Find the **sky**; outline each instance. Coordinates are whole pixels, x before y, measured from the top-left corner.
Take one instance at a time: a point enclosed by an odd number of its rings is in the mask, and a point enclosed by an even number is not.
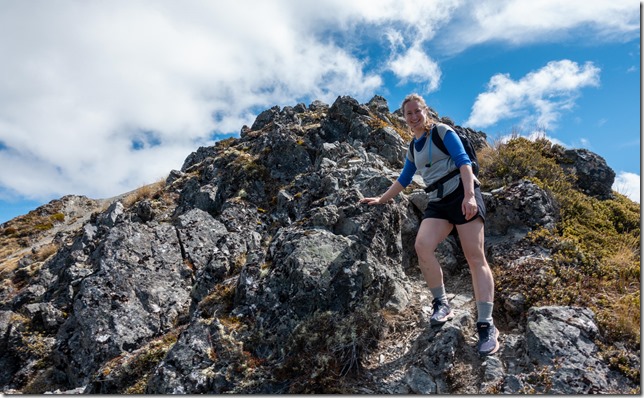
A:
[[[348,0],[202,0],[130,0],[126,1],[72,0],[0,0],[0,224],[68,193],[97,199],[112,197],[163,179],[180,168],[190,152],[224,138],[235,136],[263,110],[319,100],[331,105],[338,96],[350,96],[365,104],[376,94],[385,97],[392,112],[398,109],[403,98],[413,92],[423,95],[431,108],[462,126],[485,132],[490,143],[513,134],[544,136],[568,148],[585,148],[602,156],[617,175],[613,189],[640,202],[641,97],[640,1],[628,0]]]

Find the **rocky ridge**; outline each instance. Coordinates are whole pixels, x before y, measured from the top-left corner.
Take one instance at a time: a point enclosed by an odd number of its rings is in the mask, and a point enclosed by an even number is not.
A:
[[[609,366],[600,354],[601,336],[590,309],[575,307],[526,307],[521,292],[497,297],[494,316],[501,331],[502,348],[495,356],[479,358],[475,350],[475,309],[469,271],[454,236],[438,248],[456,318],[439,329],[428,326],[431,296],[418,271],[413,245],[426,197],[416,182],[391,204],[375,207],[359,205],[359,198],[381,194],[399,174],[409,137],[399,112],[391,113],[385,99],[377,96],[364,105],[349,97],[340,97],[330,106],[319,101],[263,111],[251,127],[243,126],[239,139],[228,139],[190,153],[181,169],[174,171],[152,191],[128,201],[121,197],[102,205],[80,197],[66,197],[65,201],[89,201],[85,214],[56,235],[57,250],[46,257],[15,251],[1,260],[20,258],[13,267],[4,267],[0,301],[0,383],[3,393],[290,393],[545,393],[630,393],[640,387]],[[552,253],[525,238],[530,230],[555,227],[558,206],[551,194],[525,179],[484,194],[487,207],[486,250],[491,266],[511,268],[523,263],[548,261]],[[562,168],[577,176],[577,190],[598,198],[610,198],[614,173],[599,156],[583,150],[568,150]],[[487,145],[484,133],[454,126],[473,138],[479,148]],[[12,226],[11,222],[2,225],[5,237]]]

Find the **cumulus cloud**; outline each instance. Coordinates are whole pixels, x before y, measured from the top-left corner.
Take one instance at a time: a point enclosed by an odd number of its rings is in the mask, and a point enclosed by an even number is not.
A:
[[[576,40],[610,41],[631,39],[640,35],[640,18],[639,7],[635,7],[632,0],[607,1],[603,0],[544,0],[527,2],[522,0],[466,1],[467,5],[461,8],[460,18],[463,22],[456,25],[447,26],[451,38],[445,47],[447,51],[458,52],[473,45],[494,41],[504,42],[513,45],[541,42],[559,41],[563,39]]]
[[[422,51],[417,48],[411,48],[405,53],[400,55],[391,61],[390,65],[390,69],[401,79],[401,83],[406,83],[408,80],[421,83],[426,82],[425,92],[435,91],[438,87],[441,75],[440,69],[437,63],[432,60]]]
[[[581,88],[589,86],[598,86],[600,70],[589,62],[581,66],[570,60],[550,61],[545,67],[530,73],[516,81],[506,74],[498,74],[493,76],[488,84],[487,91],[478,95],[466,124],[475,127],[487,127],[503,119],[517,118],[521,119],[521,125],[536,125],[546,129],[554,125],[562,112],[572,108]]]
[[[641,179],[639,175],[633,173],[621,171],[616,177],[612,189],[628,197],[632,200],[636,202],[640,203]]]
[[[14,192],[35,197],[76,192],[98,197],[115,194],[154,180],[171,169],[180,167],[182,161],[197,145],[211,142],[212,134],[238,132],[242,125],[252,122],[255,112],[277,104],[293,104],[304,97],[332,101],[337,95],[347,94],[362,98],[374,92],[382,83],[379,75],[365,71],[361,60],[332,42],[325,42],[306,29],[290,10],[297,9],[292,5],[276,6],[272,3],[257,1],[252,4],[236,2],[124,2],[117,5],[98,2],[3,2],[0,18],[0,51],[3,61],[0,66],[0,139],[5,150],[0,151],[0,168],[21,170],[21,178],[9,173],[1,173],[0,183],[5,193]]]
[[[435,56],[429,52],[427,42],[442,42],[455,51],[471,46],[469,28],[483,41],[508,41],[522,24],[523,7],[531,7],[545,26],[542,31],[565,32],[584,25],[606,36],[632,34],[635,22],[639,33],[639,11],[633,20],[631,1],[588,1],[575,5],[575,12],[561,12],[573,1],[542,6],[519,1],[495,2],[499,16],[484,7],[490,6],[474,0],[412,1],[327,0],[323,2],[300,2],[291,0],[207,1],[136,0],[121,2],[32,0],[0,2],[0,186],[0,199],[15,196],[44,200],[70,193],[99,197],[112,196],[156,180],[181,165],[186,156],[198,146],[211,144],[218,136],[237,133],[243,124],[250,124],[258,112],[277,104],[283,106],[319,99],[331,103],[339,95],[351,95],[364,102],[383,88],[383,74],[392,73],[397,80],[422,84],[429,91],[439,88],[441,71]],[[501,74],[488,96],[513,112],[520,112],[500,87],[511,87]],[[536,99],[532,106],[541,109],[542,116],[554,115],[549,102]],[[574,80],[585,72],[592,74],[592,64],[569,76]],[[555,9],[567,18],[546,14],[547,8]],[[530,32],[539,32],[536,23]]]

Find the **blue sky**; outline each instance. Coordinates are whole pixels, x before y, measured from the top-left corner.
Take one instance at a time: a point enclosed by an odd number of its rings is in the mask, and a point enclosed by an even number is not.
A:
[[[286,106],[318,99],[331,104],[339,95],[349,95],[364,103],[377,94],[386,98],[393,112],[408,92],[421,93],[440,115],[452,118],[457,124],[486,132],[490,140],[501,139],[516,131],[528,137],[537,132],[569,148],[586,148],[602,156],[617,175],[614,189],[640,202],[641,101],[640,2],[629,0],[487,0],[386,0],[320,0],[313,2],[289,0],[206,1],[138,0],[120,2],[57,0],[0,0],[0,224],[68,193],[106,199],[167,177],[171,170],[180,168],[189,153],[222,137],[237,135],[243,125],[251,125],[258,113],[275,105]]]

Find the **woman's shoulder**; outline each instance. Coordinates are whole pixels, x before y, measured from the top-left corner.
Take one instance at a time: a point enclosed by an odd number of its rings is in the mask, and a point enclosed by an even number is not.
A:
[[[444,123],[438,122],[435,125],[440,136],[443,137],[449,131],[454,131],[454,129],[449,125]]]

